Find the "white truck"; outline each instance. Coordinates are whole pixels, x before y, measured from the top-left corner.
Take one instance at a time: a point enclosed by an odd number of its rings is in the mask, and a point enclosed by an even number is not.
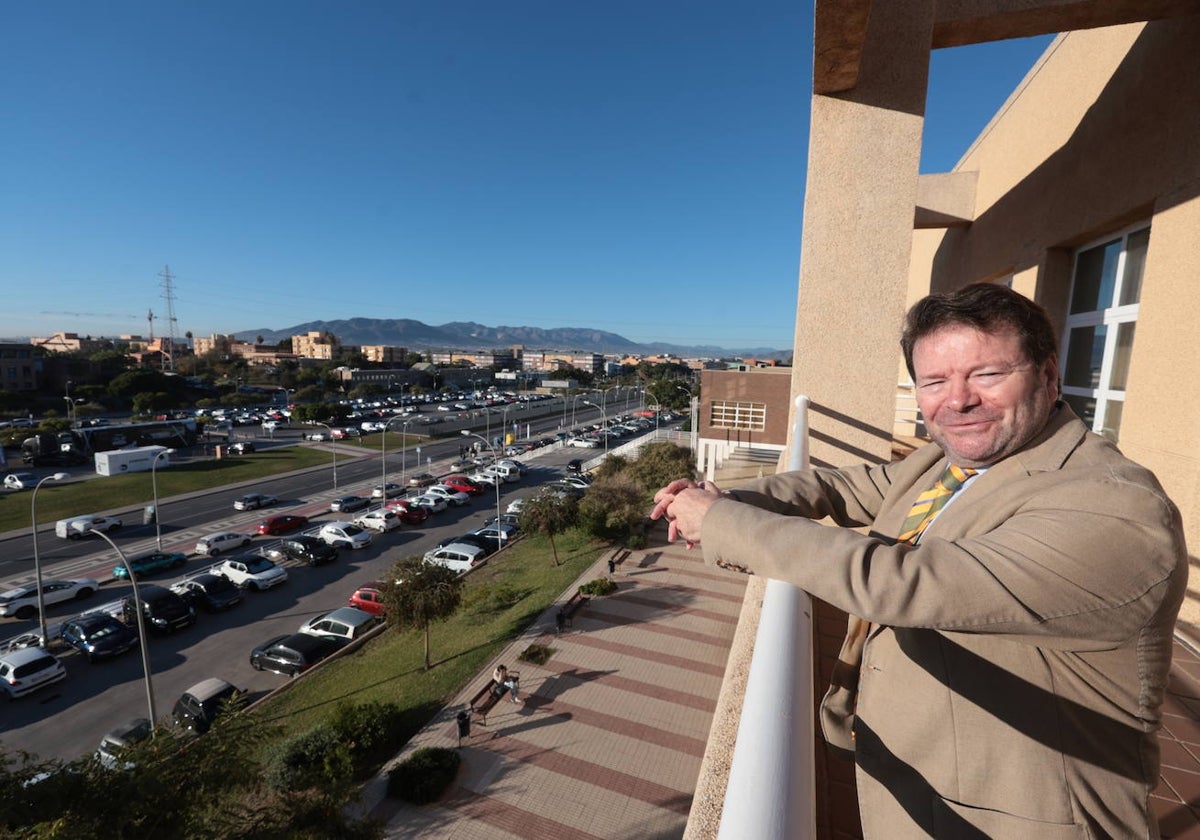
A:
[[[226,577],[236,586],[245,589],[264,590],[285,582],[288,576],[286,570],[265,557],[252,555],[228,559],[211,567],[210,572]]]
[[[95,453],[95,470],[99,475],[110,476],[131,472],[150,471],[156,459],[161,460],[160,467],[170,464],[170,456],[166,455],[160,458],[160,454],[168,451],[166,446],[146,446],[100,452]]]
[[[77,539],[87,535],[93,531],[108,532],[122,526],[122,520],[118,518],[99,515],[90,515],[86,516],[78,516],[56,521],[55,532],[57,537],[65,539]]]

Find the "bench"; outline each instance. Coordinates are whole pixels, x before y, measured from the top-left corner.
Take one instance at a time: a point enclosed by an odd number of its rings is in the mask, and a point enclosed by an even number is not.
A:
[[[573,615],[585,604],[591,599],[578,589],[571,597],[558,611],[556,619],[556,624],[560,630],[564,626],[573,626]]]
[[[486,725],[487,714],[507,691],[497,694],[494,690],[498,683],[493,679],[489,679],[488,683],[469,701],[469,707],[472,713],[479,717],[480,725]]]

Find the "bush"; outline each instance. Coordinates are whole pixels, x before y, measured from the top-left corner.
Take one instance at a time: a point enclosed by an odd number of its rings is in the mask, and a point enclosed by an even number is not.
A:
[[[332,783],[340,785],[348,781],[352,776],[353,762],[349,746],[341,742],[339,734],[332,726],[322,725],[281,743],[270,753],[266,775],[267,784],[275,790],[297,791]]]
[[[602,596],[610,594],[618,589],[617,585],[609,578],[598,578],[580,586],[579,591],[586,595],[593,596]]]
[[[340,742],[350,747],[356,775],[372,770],[396,752],[400,744],[403,721],[403,709],[397,704],[376,701],[358,704],[340,703],[328,724]]]
[[[419,749],[389,772],[388,795],[415,804],[426,804],[438,800],[456,776],[461,760],[460,756],[455,750],[428,747]]]

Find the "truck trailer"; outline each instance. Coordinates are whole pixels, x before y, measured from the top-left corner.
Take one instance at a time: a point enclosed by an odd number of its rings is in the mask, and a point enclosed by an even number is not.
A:
[[[95,468],[98,475],[111,476],[131,472],[149,471],[160,454],[168,451],[168,447],[158,446],[146,446],[135,448],[97,452],[95,456]],[[161,466],[170,464],[170,455],[161,458]]]

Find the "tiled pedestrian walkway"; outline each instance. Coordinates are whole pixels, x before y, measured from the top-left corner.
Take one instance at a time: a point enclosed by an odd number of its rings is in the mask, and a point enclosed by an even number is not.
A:
[[[365,800],[375,816],[387,821],[389,838],[433,837],[460,840],[595,838],[605,840],[677,838],[683,834],[742,601],[746,578],[703,565],[700,553],[672,546],[631,553],[612,576],[619,588],[613,595],[594,598],[575,615],[572,626],[555,635],[553,609],[497,659],[519,672],[523,704],[497,703],[483,727],[476,722],[461,748],[463,764],[454,789],[437,805],[413,807],[382,798],[382,778],[367,788]],[[489,678],[491,666],[409,743],[399,759],[421,746],[457,747],[456,714]],[[535,641],[555,651],[543,667],[517,661],[519,652]],[[603,560],[579,578],[581,583],[608,573]]]

